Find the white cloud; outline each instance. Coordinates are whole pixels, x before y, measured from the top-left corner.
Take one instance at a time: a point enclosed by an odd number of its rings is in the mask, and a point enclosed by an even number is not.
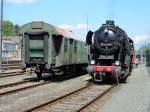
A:
[[[67,30],[71,30],[75,28],[71,25],[63,24],[64,25],[59,25],[59,27]]]
[[[76,25],[71,25],[67,24],[59,25],[59,27],[67,30],[82,30],[87,29],[87,24],[81,23]]]
[[[135,45],[140,46],[145,45],[145,42],[147,45],[150,41],[150,35],[149,34],[146,34],[142,35],[138,35],[134,37],[133,38]]]
[[[77,24],[76,27],[76,29],[82,30],[83,29],[87,29],[87,24]]]
[[[4,0],[7,2],[16,4],[29,3],[35,2],[37,0]]]

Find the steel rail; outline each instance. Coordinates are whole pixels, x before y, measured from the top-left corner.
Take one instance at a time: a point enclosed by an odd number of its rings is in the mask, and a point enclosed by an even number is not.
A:
[[[29,80],[23,80],[25,81],[21,81],[13,83],[2,85],[0,85],[0,89],[10,87],[16,86],[22,84],[24,84],[30,82]]]

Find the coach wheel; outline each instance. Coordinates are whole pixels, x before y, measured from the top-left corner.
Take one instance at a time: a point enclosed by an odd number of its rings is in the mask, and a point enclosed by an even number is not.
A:
[[[38,80],[41,80],[42,74],[41,70],[40,72],[36,72],[36,74],[38,78]]]
[[[55,77],[56,76],[54,71],[52,71],[51,74],[54,79]]]

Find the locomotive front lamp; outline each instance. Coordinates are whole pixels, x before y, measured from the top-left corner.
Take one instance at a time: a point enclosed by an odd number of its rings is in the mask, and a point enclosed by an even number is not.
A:
[[[119,61],[115,61],[115,65],[118,66],[120,65],[120,62]]]
[[[91,65],[93,65],[95,64],[95,60],[91,60],[90,64],[91,62]]]

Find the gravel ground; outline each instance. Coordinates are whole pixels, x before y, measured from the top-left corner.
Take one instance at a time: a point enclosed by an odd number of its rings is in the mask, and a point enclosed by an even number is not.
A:
[[[146,65],[141,65],[133,71],[132,75],[128,78],[127,83],[123,84],[119,87],[120,89],[116,92],[113,93],[112,96],[104,105],[100,110],[97,111],[102,112],[150,112],[150,68],[144,66]]]
[[[83,86],[89,82],[87,80],[91,78],[87,75],[85,76],[83,76],[68,80],[65,81],[55,82],[45,85],[41,87],[33,88],[35,89],[28,90],[21,92],[16,93],[11,95],[0,97],[0,112],[20,112],[40,103],[47,101],[47,100],[55,98],[61,95],[80,87]]]

